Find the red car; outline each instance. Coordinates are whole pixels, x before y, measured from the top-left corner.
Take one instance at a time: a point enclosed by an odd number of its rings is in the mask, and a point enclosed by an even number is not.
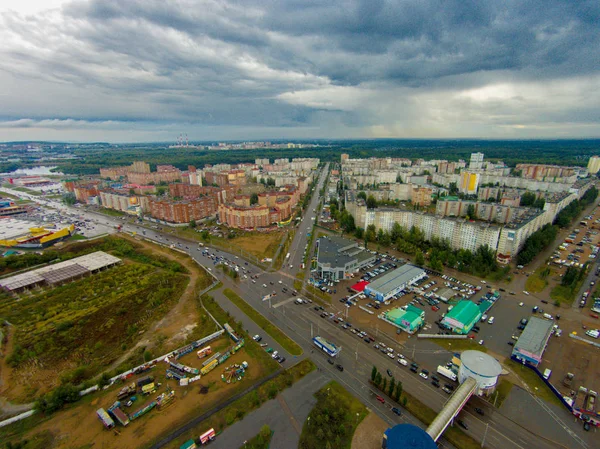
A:
[[[376,396],[376,399],[383,404],[385,403],[385,399],[384,398],[380,396]]]
[[[440,308],[434,305],[434,306],[431,307],[432,311],[436,311],[436,312],[440,310]]]
[[[598,319],[599,317],[599,315],[594,313],[590,313],[590,316],[593,318]]]

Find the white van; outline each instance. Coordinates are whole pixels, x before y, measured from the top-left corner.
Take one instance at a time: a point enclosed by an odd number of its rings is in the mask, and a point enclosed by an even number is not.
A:
[[[481,322],[485,322],[487,319],[487,314],[483,314],[481,318]]]
[[[544,312],[543,317],[549,320],[553,320],[553,319],[552,315],[545,313]]]
[[[488,321],[487,321],[490,325],[494,323],[494,317],[492,317],[494,316],[490,317]]]
[[[399,364],[404,365],[402,366],[407,366],[408,364],[408,363],[405,359],[399,358],[397,360]]]
[[[600,336],[600,331],[596,330],[588,330],[587,332],[586,330],[586,335],[587,335],[593,338],[598,339]]]

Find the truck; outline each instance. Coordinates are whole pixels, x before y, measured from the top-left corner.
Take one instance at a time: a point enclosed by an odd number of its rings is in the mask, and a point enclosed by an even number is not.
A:
[[[328,341],[324,338],[319,336],[313,337],[313,344],[327,354],[333,357],[337,356],[342,348],[339,348],[334,344]]]
[[[154,383],[152,382],[143,386],[142,387],[142,393],[145,394],[150,394],[155,392],[156,391],[156,387]]]
[[[117,399],[120,400],[124,399],[136,393],[136,386],[135,382],[132,382],[132,383],[124,387],[119,391],[117,395]]]
[[[154,378],[152,377],[154,376],[145,376],[137,381],[137,387],[140,388],[141,388],[148,384],[153,383]]]
[[[562,382],[564,386],[569,388],[571,387],[573,383],[574,375],[573,373],[567,373],[564,377],[562,381]]]
[[[452,371],[444,366],[440,365],[437,368],[437,373],[445,377],[454,381],[458,380],[457,379],[457,375]]]

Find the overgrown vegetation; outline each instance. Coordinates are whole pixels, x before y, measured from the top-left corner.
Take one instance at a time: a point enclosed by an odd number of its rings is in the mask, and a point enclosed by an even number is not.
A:
[[[264,330],[268,334],[282,346],[288,352],[293,355],[301,355],[303,351],[300,346],[273,324],[270,321],[257,311],[232,290],[228,289],[224,289],[223,292],[233,303]]]
[[[507,359],[504,364],[509,368],[529,387],[529,391],[547,402],[550,402],[560,407],[563,405],[560,401],[534,371],[513,360]]]
[[[366,407],[336,382],[332,381],[319,390],[315,395],[317,399],[317,403],[311,411],[307,420],[304,424],[300,439],[299,447],[306,449],[350,449],[353,435],[358,425],[368,413]]]
[[[554,242],[558,233],[558,227],[550,224],[546,224],[528,237],[523,246],[523,247],[517,256],[517,265],[525,265],[530,262],[549,245]]]
[[[594,186],[592,186],[582,195],[581,199],[573,201],[557,214],[554,223],[555,224],[562,228],[567,227],[585,208],[587,206],[595,201],[598,195],[598,189]]]
[[[254,437],[246,441],[239,449],[269,449],[270,443],[273,433],[269,426],[265,424],[261,428],[258,434]]]
[[[554,304],[558,306],[563,302],[570,303],[574,302],[575,297],[579,291],[582,284],[584,282],[588,264],[586,263],[583,267],[579,268],[575,267],[568,267],[565,273],[561,279],[561,284],[554,287],[550,293],[550,297],[554,300]]]
[[[182,435],[180,441],[182,442],[197,436],[200,432],[212,427],[218,432],[242,419],[249,413],[258,408],[265,402],[276,397],[280,393],[311,372],[316,368],[313,362],[309,359],[305,359],[292,367],[283,371],[275,377],[242,397],[201,423],[197,428],[193,429]]]
[[[527,278],[525,286],[526,290],[532,293],[538,293],[544,290],[548,284],[547,280],[551,273],[551,269],[547,266],[544,265],[536,270],[534,273]]]

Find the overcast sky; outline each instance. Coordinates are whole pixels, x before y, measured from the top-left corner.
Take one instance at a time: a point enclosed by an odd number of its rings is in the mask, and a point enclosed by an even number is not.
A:
[[[399,1],[269,0],[3,0],[0,4],[0,140],[31,140],[174,141],[180,133],[187,133],[190,139],[330,138],[391,137],[447,138],[461,137],[520,138],[600,137],[600,2],[596,0],[414,0]]]

